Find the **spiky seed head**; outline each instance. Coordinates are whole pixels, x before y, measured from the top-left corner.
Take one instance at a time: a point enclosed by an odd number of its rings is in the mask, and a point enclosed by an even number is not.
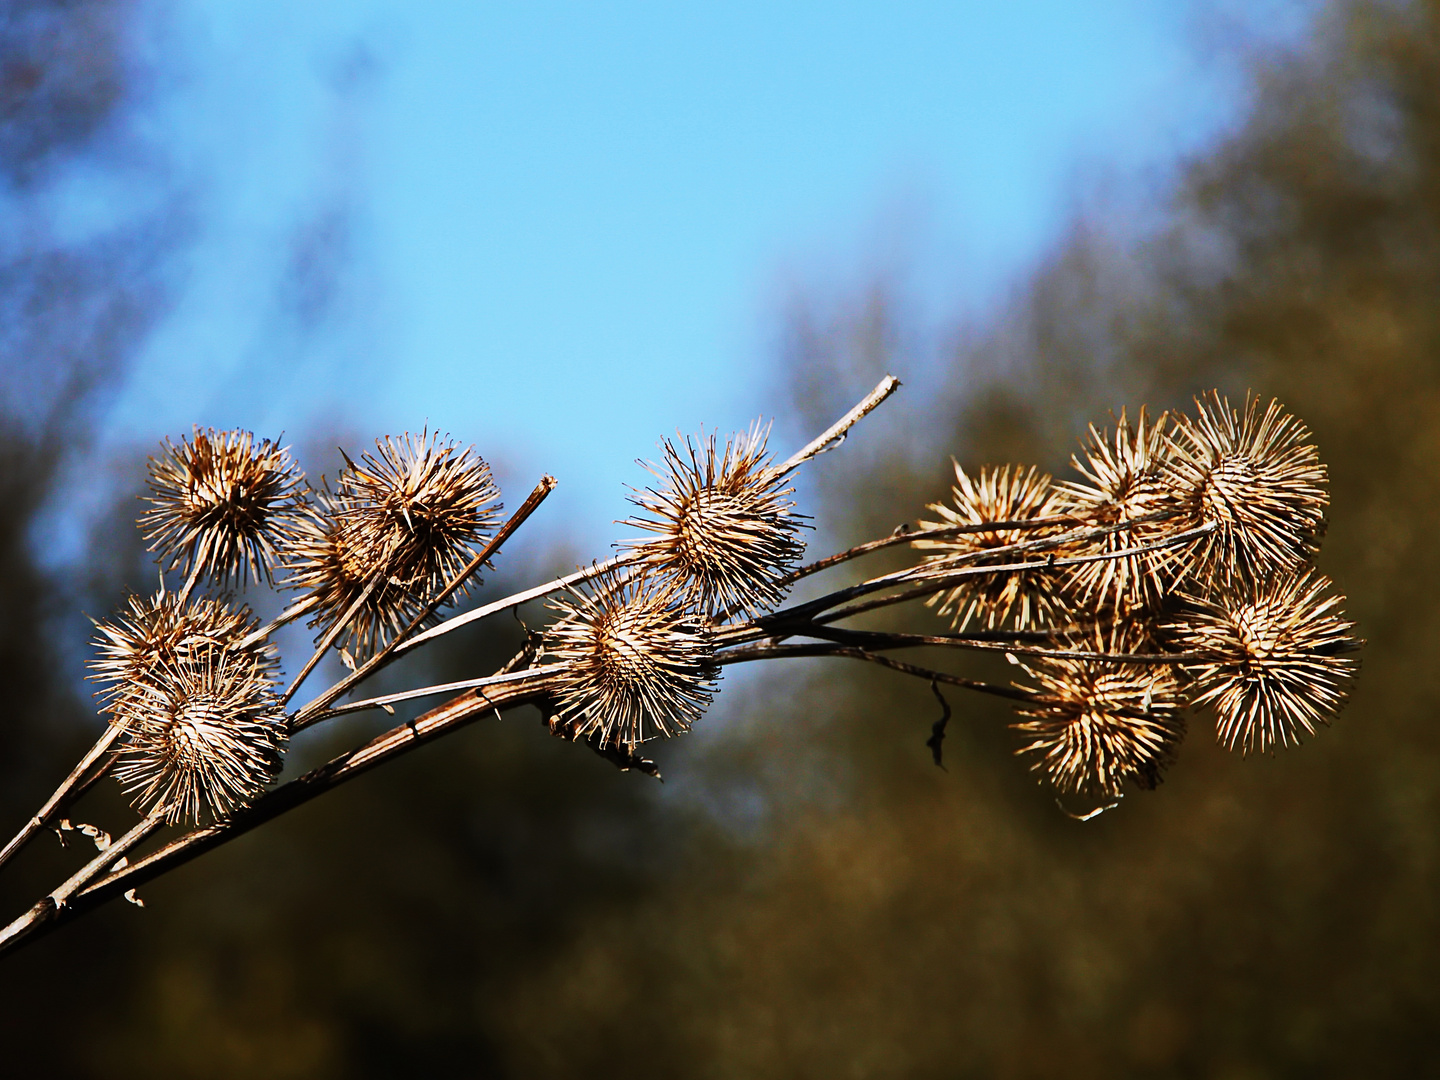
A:
[[[157,669],[195,663],[200,656],[219,649],[238,650],[238,644],[258,628],[258,621],[245,606],[234,607],[217,600],[193,597],[183,601],[179,594],[162,589],[150,598],[130,595],[119,613],[109,620],[96,622],[96,656],[88,662],[93,679],[103,684],[100,695],[112,717],[123,711],[121,702],[139,687],[152,684]],[[272,644],[262,641],[245,650],[253,662],[269,669],[279,662]]]
[[[302,590],[317,601],[309,625],[317,630],[317,640],[359,600],[374,577],[376,584],[334,641],[335,647],[348,649],[354,656],[365,658],[410,623],[423,608],[426,599],[399,579],[385,573],[389,551],[355,526],[354,521],[342,511],[343,503],[326,489],[317,495],[318,514],[297,539],[291,575],[284,585]]]
[[[600,742],[630,749],[649,738],[686,732],[712,700],[717,676],[711,632],[702,618],[684,603],[681,595],[661,578],[610,573],[596,577],[585,591],[576,590],[552,602],[561,617],[546,633],[546,648],[553,661],[567,665],[556,694],[556,717],[579,737],[598,737]]]
[[[251,432],[203,430],[196,427],[190,440],[182,438],[178,444],[164,440],[161,455],[149,459],[149,508],[139,520],[146,539],[166,569],[194,570],[216,583],[274,580],[272,575],[306,513],[306,487],[303,475],[287,450],[268,440],[256,440]]]
[[[1181,418],[1172,435],[1173,452],[1167,459],[1167,481],[1185,506],[1192,525],[1213,524],[1215,529],[1195,542],[1193,574],[1204,586],[1263,581],[1272,574],[1296,571],[1312,558],[1324,528],[1328,504],[1327,475],[1307,427],[1273,399],[1262,409],[1259,398],[1248,395],[1242,412],[1232,408],[1227,399],[1213,391],[1197,401],[1194,418]]]
[[[1143,406],[1133,426],[1123,409],[1112,429],[1099,430],[1091,424],[1080,456],[1072,456],[1072,464],[1083,479],[1058,485],[1052,511],[1074,516],[1081,524],[1076,528],[1136,524],[1068,547],[1064,555],[1105,555],[1151,544],[1177,528],[1173,520],[1144,520],[1174,508],[1174,500],[1162,478],[1169,445],[1165,436],[1168,414],[1162,414],[1151,423]],[[1176,575],[1176,551],[1163,549],[1084,562],[1066,569],[1069,589],[1080,604],[1095,610],[1113,610],[1123,614],[1147,609],[1157,605]]]
[[[418,593],[433,597],[467,564],[493,532],[499,520],[499,492],[487,463],[470,448],[461,448],[452,440],[423,433],[377,440],[375,453],[363,455],[359,464],[349,461],[337,480],[345,512],[355,529],[376,547],[390,551],[389,575]]]
[[[680,582],[699,610],[711,614],[723,611],[753,614],[773,608],[784,596],[783,578],[793,570],[805,547],[798,534],[804,524],[802,516],[795,513],[787,474],[773,466],[766,452],[768,428],[758,424],[726,441],[721,451],[715,434],[662,443],[662,464],[641,463],[661,482],[656,487],[634,491],[629,499],[644,513],[623,523],[655,535],[631,543],[636,558],[649,568]]]
[[[1344,597],[1333,594],[1331,580],[1313,570],[1227,590],[1217,598],[1188,597],[1184,611],[1166,626],[1173,647],[1182,652],[1204,654],[1208,659],[1187,666],[1197,685],[1196,704],[1211,704],[1216,708],[1218,740],[1232,750],[1264,752],[1297,743],[1330,721],[1343,706],[1359,663],[1352,655],[1362,644],[1351,635],[1355,625],[1343,617]]]
[[[953,507],[942,503],[929,504],[940,520],[919,522],[922,529],[977,526],[993,522],[1033,520],[1048,515],[1052,491],[1052,478],[1035,468],[983,466],[973,478],[957,462],[953,462],[956,480],[952,489]],[[926,601],[942,615],[951,617],[955,630],[963,630],[973,622],[989,630],[1011,623],[1019,629],[1046,624],[1055,607],[1055,574],[1032,570],[971,576]],[[934,553],[925,556],[925,564],[939,571],[947,567],[1022,561],[1024,555],[987,555],[991,550],[1046,536],[1046,530],[986,529],[943,538],[915,540],[914,546]]]
[[[408,435],[377,440],[375,455],[364,455],[358,464],[348,459],[333,492],[326,488],[316,497],[319,510],[296,539],[292,573],[285,583],[317,597],[316,614],[309,625],[325,630],[348,611],[375,578],[377,585],[335,643],[366,656],[407,625],[472,559],[496,527],[500,506],[489,466],[473,451],[437,437]],[[475,575],[454,596],[461,597],[480,579]]]
[[[1028,739],[1017,753],[1034,756],[1031,769],[1044,772],[1052,784],[1062,792],[1097,797],[1117,797],[1128,780],[1153,790],[1185,734],[1183,691],[1172,667],[1165,664],[1077,658],[1039,658],[1022,665],[1033,679],[1038,700],[1017,710],[1025,719],[1011,725]],[[1077,641],[1077,647],[1085,651],[1118,654],[1138,653],[1152,648],[1141,633],[1132,627],[1120,626]]]
[[[226,818],[253,801],[278,774],[288,737],[288,722],[268,669],[246,654],[213,648],[183,663],[159,665],[127,706],[131,718],[115,774],[139,811],[147,813],[163,803],[168,823],[203,823]]]

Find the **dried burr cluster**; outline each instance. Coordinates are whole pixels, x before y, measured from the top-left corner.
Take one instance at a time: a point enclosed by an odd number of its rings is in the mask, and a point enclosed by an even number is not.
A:
[[[652,486],[632,492],[634,536],[608,561],[446,618],[440,612],[479,585],[478,574],[555,486],[547,475],[508,518],[487,463],[471,450],[429,433],[381,439],[328,483],[312,488],[285,449],[244,432],[196,431],[151,459],[149,505],[139,521],[162,569],[160,590],[98,625],[93,671],[108,724],[99,741],[0,856],[2,863],[107,773],[122,783],[143,819],[115,841],[96,828],[98,855],[0,935],[0,949],[119,895],[370,768],[492,711],[536,705],[552,732],[580,741],[621,767],[656,772],[641,744],[688,731],[712,700],[724,665],[802,655],[860,659],[928,681],[1012,698],[1021,753],[1062,793],[1108,801],[1130,784],[1152,789],[1179,747],[1190,706],[1212,708],[1223,744],[1249,753],[1288,745],[1312,734],[1343,705],[1358,645],[1329,581],[1312,567],[1326,521],[1326,473],[1305,427],[1277,404],[1203,397],[1192,415],[1122,416],[1084,439],[1073,479],[1058,483],[1034,467],[955,468],[954,497],[914,527],[802,566],[806,520],[792,502],[794,470],[831,447],[899,385],[889,377],[843,418],[794,456],[776,463],[761,425],[722,442],[716,435],[665,440]],[[364,700],[351,696],[359,683],[403,653],[478,620],[544,598],[553,618],[502,670]],[[337,715],[438,695],[449,700],[292,781],[274,786],[291,735]],[[893,658],[894,651],[924,647],[1000,651],[1020,670],[1014,685],[994,684]],[[917,550],[911,565],[786,605],[793,584],[886,548]],[[950,623],[946,634],[852,628],[852,618],[921,600]],[[286,683],[273,637],[282,626],[303,619],[316,631],[314,651]],[[262,581],[297,596],[265,626],[229,590]],[[349,673],[297,709],[293,696],[332,649]],[[166,827],[179,834],[130,863],[145,839]],[[938,761],[949,705],[928,742]]]
[[[966,578],[928,599],[961,632],[973,622],[989,630],[1007,628],[1052,646],[1022,661],[1016,648],[1010,655],[1029,676],[1035,693],[1016,728],[1026,736],[1025,752],[1062,792],[1118,797],[1127,780],[1152,788],[1184,735],[1187,705],[1213,705],[1220,740],[1231,749],[1264,751],[1312,736],[1343,705],[1359,647],[1329,580],[1311,567],[1327,521],[1326,473],[1306,427],[1276,403],[1250,398],[1238,409],[1214,392],[1196,402],[1195,415],[1122,416],[1106,431],[1092,426],[1073,465],[1079,479],[1059,483],[1033,469],[983,467],[973,479],[957,464],[952,506],[933,505],[942,521],[921,523],[924,530],[971,527],[951,537],[917,539],[936,575],[952,567],[1015,564],[1017,548],[1029,548],[1027,565]]]

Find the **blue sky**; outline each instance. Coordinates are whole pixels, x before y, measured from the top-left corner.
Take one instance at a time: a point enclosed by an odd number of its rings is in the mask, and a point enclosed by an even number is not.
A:
[[[1200,50],[1190,5],[1116,0],[913,3],[430,3],[371,0],[208,0],[169,13],[154,49],[165,59],[144,123],[193,210],[196,231],[180,255],[175,302],[106,426],[112,446],[186,431],[193,422],[292,435],[340,424],[358,440],[427,424],[473,443],[509,477],[512,504],[543,469],[562,480],[552,506],[592,544],[606,542],[639,457],[675,429],[734,428],[777,409],[770,372],[779,300],[790,283],[856,279],[896,229],[921,263],[935,303],[984,308],[1053,243],[1086,176],[1153,177],[1233,120],[1240,105],[1233,68]]]

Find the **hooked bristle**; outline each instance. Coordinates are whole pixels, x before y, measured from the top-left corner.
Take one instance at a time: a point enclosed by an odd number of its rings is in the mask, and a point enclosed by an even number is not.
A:
[[[1350,656],[1361,644],[1351,635],[1355,625],[1342,616],[1343,596],[1331,594],[1332,582],[1314,570],[1297,575],[1283,575],[1214,599],[1189,598],[1186,611],[1165,627],[1178,651],[1202,654],[1207,658],[1186,666],[1200,690],[1194,704],[1212,704],[1217,711],[1217,739],[1231,750],[1258,751],[1292,745],[1313,734],[1344,706],[1358,662]]]
[[[1193,525],[1212,525],[1213,529],[1195,543],[1192,575],[1203,586],[1261,582],[1273,574],[1293,572],[1308,563],[1317,549],[1328,505],[1327,470],[1320,462],[1308,428],[1273,399],[1262,411],[1259,398],[1248,396],[1242,413],[1216,392],[1196,400],[1197,416],[1180,420],[1170,441],[1176,452],[1167,459],[1167,481],[1182,502]]]
[[[1056,607],[1054,572],[1041,570],[998,572],[966,576],[960,583],[933,596],[926,602],[942,616],[951,616],[953,628],[961,632],[973,623],[992,630],[1009,624],[1021,630],[1046,623]],[[1047,516],[1051,498],[1051,477],[1034,468],[984,466],[974,478],[953,462],[956,482],[952,489],[953,507],[938,502],[927,507],[939,515],[939,521],[920,521],[920,528],[972,527],[994,522],[1019,522]],[[1002,554],[986,557],[988,551],[1051,535],[1060,530],[987,529],[960,533],[952,537],[914,540],[914,547],[936,552],[925,557],[924,564],[938,574],[947,566],[983,566],[987,563],[1024,561],[1025,555]]]
[[[637,561],[679,582],[698,608],[708,614],[756,614],[773,608],[785,596],[784,580],[805,550],[798,533],[804,522],[794,511],[787,473],[772,466],[766,452],[768,429],[756,425],[747,433],[731,437],[720,450],[715,437],[663,442],[663,466],[646,465],[663,484],[631,494],[631,501],[646,514],[623,522],[654,534],[654,538],[630,542]]]
[[[717,676],[711,635],[703,620],[661,581],[640,576],[620,577],[613,573],[598,576],[584,592],[576,591],[552,602],[561,617],[546,633],[546,649],[556,662],[567,665],[556,696],[557,716],[580,737],[599,736],[600,741],[630,750],[650,737],[674,735],[688,730],[712,700]]]
[[[1035,681],[1036,702],[1016,710],[1027,719],[1011,724],[1029,740],[1017,753],[1036,755],[1031,769],[1043,770],[1053,785],[1061,792],[1099,797],[1119,797],[1127,780],[1153,790],[1184,735],[1183,694],[1171,665],[1113,659],[1040,657],[1022,665]],[[1099,633],[1078,643],[1087,651],[1121,655],[1149,649],[1142,631],[1119,626],[1108,633]]]
[[[1092,610],[1140,611],[1155,607],[1178,572],[1174,549],[1134,552],[1176,530],[1173,522],[1156,516],[1174,510],[1174,499],[1161,479],[1169,445],[1164,435],[1169,414],[1163,414],[1151,424],[1143,406],[1133,426],[1123,410],[1111,429],[1099,430],[1092,424],[1082,445],[1083,459],[1072,456],[1072,464],[1084,480],[1059,484],[1053,512],[1068,514],[1090,527],[1125,526],[1095,539],[1077,542],[1065,554],[1079,556],[1106,556],[1069,567],[1065,576],[1077,602]]]
[[[269,440],[256,441],[250,432],[202,430],[197,426],[190,441],[182,437],[178,445],[165,440],[160,456],[149,459],[150,508],[139,519],[145,537],[166,569],[196,572],[218,584],[270,581],[308,512],[305,478],[287,451]]]
[[[285,584],[309,593],[317,600],[311,626],[325,631],[349,611],[373,581],[375,586],[334,643],[359,657],[369,655],[400,631],[467,566],[491,535],[498,521],[498,492],[487,463],[471,451],[433,437],[408,435],[378,440],[376,454],[349,461],[338,477],[335,491],[323,490],[318,500],[321,513],[298,538],[292,574]],[[479,579],[474,575],[452,597],[460,600]]]
[[[288,719],[275,691],[272,672],[246,655],[217,648],[205,651],[188,662],[158,665],[149,680],[124,697],[125,744],[114,774],[142,813],[163,805],[167,822],[202,824],[227,818],[257,798],[278,774],[288,739]]]

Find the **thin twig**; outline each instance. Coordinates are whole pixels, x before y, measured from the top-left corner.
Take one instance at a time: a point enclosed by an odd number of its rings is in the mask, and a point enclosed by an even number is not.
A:
[[[578,570],[571,574],[497,600],[468,612],[450,618],[397,646],[394,652],[398,655],[454,630],[494,614],[518,607],[525,603],[564,590],[612,569],[626,565],[632,560],[630,556],[617,556]]]
[[[1040,703],[1041,699],[1037,694],[1016,687],[1001,685],[963,677],[898,660],[857,647],[828,643],[811,644],[810,643],[751,646],[722,654],[716,661],[722,665],[760,660],[787,658],[832,657],[859,659],[906,674],[1003,698],[1030,703]]]
[[[783,587],[831,567],[883,549],[920,540],[942,538],[982,532],[1019,531],[1076,523],[1077,519],[1071,515],[1054,515],[1045,517],[940,527],[930,529],[897,531],[886,537],[861,544],[803,566],[776,581],[777,587]],[[987,555],[1005,548],[993,548],[981,553]]]
[[[716,661],[721,665],[779,658],[840,657],[860,659],[907,674],[1018,701],[1043,705],[1052,705],[1054,700],[1043,693],[1016,686],[1004,686],[966,678],[897,660],[871,650],[877,648],[912,647],[904,643],[890,644],[875,641],[870,649],[847,644],[825,642],[816,644],[809,643],[749,645],[720,654]],[[1108,708],[1118,715],[1143,718],[1151,715],[1147,709],[1114,704]],[[1092,654],[1099,658],[1120,661],[1133,661],[1144,654]],[[1085,655],[1065,652],[1066,656]]]
[[[930,635],[890,632],[851,630],[811,623],[807,629],[796,632],[795,636],[810,636],[867,649],[883,649],[925,647],[948,647],[1050,658],[1104,661],[1144,664],[1169,664],[1194,663],[1208,659],[1208,653],[1116,653],[1075,649],[1050,649],[1013,643],[999,643],[977,640],[964,634],[944,635]]]
[[[51,893],[44,897],[28,911],[10,923],[0,934],[0,955],[54,928],[65,915],[73,897],[107,870],[163,823],[167,808],[161,803],[123,836],[105,846],[94,858]]]
[[[53,817],[88,788],[90,783],[81,784],[87,772],[105,753],[121,732],[123,724],[108,723],[105,731],[38,811],[6,845],[0,852],[0,866],[4,863],[31,840],[42,829],[49,824]]]
[[[259,628],[239,642],[235,648],[242,650],[252,648],[264,641],[277,631],[312,610],[319,603],[319,597],[316,593],[305,597],[286,608],[270,622]]]
[[[850,618],[866,612],[935,593],[969,577],[982,576],[991,572],[1023,572],[1029,570],[1049,570],[1123,558],[1138,554],[1144,554],[1185,543],[1196,535],[1211,531],[1215,526],[1205,525],[1154,544],[1120,549],[1116,551],[1048,560],[1044,562],[1030,562],[992,566],[987,565],[961,568],[946,572],[944,576],[921,585],[870,601],[850,605],[827,613],[818,621],[828,623]]]
[[[789,625],[805,625],[817,616],[849,600],[917,579],[925,579],[925,584],[863,604],[858,604],[830,612],[823,621],[829,622],[939,591],[966,577],[990,574],[1050,570],[1148,553],[1179,545],[1213,530],[1213,523],[1172,535],[1156,543],[1120,549],[1116,551],[1033,562],[957,567],[939,572],[920,573],[918,568],[902,570],[834,591],[824,596],[721,631],[717,636],[718,644],[729,644],[787,633]],[[1105,532],[1118,531],[1113,527],[1106,527]]]
[[[1005,555],[1029,553],[1102,538],[1108,535],[1131,530],[1137,525],[1166,520],[1180,515],[1173,511],[1161,511],[1141,518],[1041,538],[967,552],[929,560],[887,576],[895,580],[915,579],[948,575],[960,567],[967,567],[972,572],[991,573],[1011,568],[985,561]],[[1210,523],[1168,535],[1159,540],[1111,551],[1048,559],[1042,564],[1027,564],[1031,566],[1054,567],[1077,565],[1082,563],[1113,560],[1127,556],[1154,552],[1178,545],[1214,530],[1216,523]]]
[[[782,474],[793,470],[807,461],[839,445],[852,427],[887,399],[902,384],[895,376],[887,374],[868,395],[824,432],[784,462],[778,469]]]
[[[977,563],[1006,555],[1013,555],[1101,537],[1132,528],[1136,525],[1177,516],[1175,511],[1158,511],[1129,521],[1053,535],[1035,540],[1014,542],[994,547],[977,549],[904,569],[869,581],[898,580],[917,573],[934,572],[937,566],[947,573],[962,565]],[[881,539],[864,543],[800,568],[781,580],[780,584],[787,586],[800,579],[883,548],[927,538],[986,531],[1021,531],[1028,527],[1038,527],[1078,520],[1069,514],[1017,521],[996,522],[914,531],[897,531]],[[1105,560],[1134,552],[1134,548],[1123,552],[1107,553],[1097,557]],[[721,622],[734,616],[735,609],[728,609],[720,616]],[[984,572],[1007,569],[987,564]]]
[[[286,705],[339,636],[380,584],[385,573],[385,566],[379,566],[373,573],[363,589],[345,612],[328,627],[308,661],[280,698],[280,705]]]
[[[1131,528],[1140,522],[1136,521],[1120,523],[1009,544],[957,555],[938,564],[933,562],[905,568],[834,591],[822,597],[775,612],[756,621],[775,623],[794,617],[808,617],[850,599],[919,577],[950,578],[972,574],[1034,570],[1074,564],[1053,558],[1041,562],[1000,565],[990,563],[977,567],[969,565],[985,560],[1054,548],[1065,544],[1095,539]],[[1078,558],[1083,562],[1123,557],[1147,549],[1136,547]],[[1176,538],[1170,538],[1166,545],[1176,542]]]
[[[468,689],[476,690],[541,676],[556,674],[565,669],[561,663],[511,672],[501,672],[490,676],[433,685],[349,703],[328,709],[312,718],[312,723],[342,715],[375,708],[380,708],[410,700]]]

